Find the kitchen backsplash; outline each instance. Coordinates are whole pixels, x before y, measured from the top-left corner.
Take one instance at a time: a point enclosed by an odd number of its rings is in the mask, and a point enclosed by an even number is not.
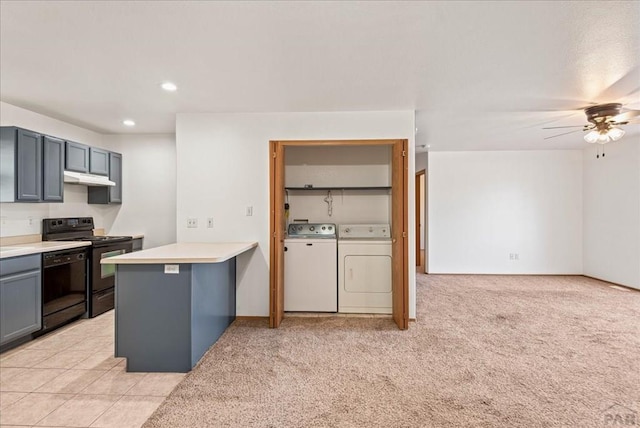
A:
[[[64,184],[64,203],[0,203],[0,237],[37,234],[42,234],[42,219],[47,218],[85,216],[92,216],[97,227],[109,230],[120,207],[114,205],[104,206],[87,204],[87,186]]]

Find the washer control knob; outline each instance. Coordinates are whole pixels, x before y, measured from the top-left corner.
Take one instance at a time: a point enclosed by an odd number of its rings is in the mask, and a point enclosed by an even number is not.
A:
[[[322,229],[323,231],[327,229],[326,228],[325,226],[322,226]]]
[[[301,231],[302,230],[302,226],[298,226],[298,231]]]
[[[309,229],[310,231],[314,231],[315,229],[315,227],[314,226],[310,226]]]
[[[350,228],[346,228],[345,231],[345,233],[350,233]]]

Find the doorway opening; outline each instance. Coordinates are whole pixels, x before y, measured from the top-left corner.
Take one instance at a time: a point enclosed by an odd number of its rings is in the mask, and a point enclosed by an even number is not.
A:
[[[284,255],[284,242],[287,224],[285,204],[286,200],[285,177],[285,148],[299,146],[311,147],[316,146],[389,146],[391,150],[391,224],[392,258],[392,316],[399,329],[407,329],[409,320],[408,287],[408,194],[408,139],[396,140],[308,140],[286,141],[270,141],[270,304],[269,316],[271,328],[278,328],[284,317]]]

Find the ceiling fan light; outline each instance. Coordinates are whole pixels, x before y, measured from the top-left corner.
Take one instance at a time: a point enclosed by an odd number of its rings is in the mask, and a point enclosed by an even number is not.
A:
[[[598,131],[592,130],[592,131],[588,133],[584,136],[584,140],[589,143],[594,143],[598,142],[598,139],[600,135]]]
[[[598,137],[597,142],[601,144],[604,144],[610,141],[610,138],[608,134],[606,133],[600,133]]]
[[[607,134],[613,141],[617,141],[625,135],[625,131],[622,129],[614,127],[612,127],[607,133]]]

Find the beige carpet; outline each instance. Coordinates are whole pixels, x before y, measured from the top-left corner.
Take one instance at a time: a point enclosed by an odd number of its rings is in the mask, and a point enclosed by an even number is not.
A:
[[[150,427],[417,427],[469,426],[484,427],[604,426],[613,413],[640,412],[640,292],[611,289],[606,283],[582,277],[518,276],[462,276],[418,275],[418,322],[411,324],[409,331],[398,331],[390,319],[370,318],[287,318],[279,330],[270,330],[264,321],[237,321],[208,352],[196,367],[143,426]]]

